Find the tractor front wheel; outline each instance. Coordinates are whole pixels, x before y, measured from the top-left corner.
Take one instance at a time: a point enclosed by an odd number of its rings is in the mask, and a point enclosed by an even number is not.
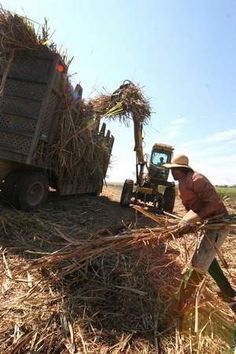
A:
[[[133,193],[133,187],[134,183],[133,180],[129,180],[127,179],[124,184],[123,187],[121,196],[120,201],[120,205],[123,207],[128,207],[130,203]]]

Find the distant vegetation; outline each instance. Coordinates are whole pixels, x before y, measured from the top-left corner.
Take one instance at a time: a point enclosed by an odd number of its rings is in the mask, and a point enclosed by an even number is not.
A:
[[[228,197],[233,200],[236,201],[236,185],[232,186],[228,186],[224,185],[225,186],[216,186],[216,189],[221,198]]]

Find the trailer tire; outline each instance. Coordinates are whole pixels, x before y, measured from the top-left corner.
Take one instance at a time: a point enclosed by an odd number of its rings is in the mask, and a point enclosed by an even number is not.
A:
[[[175,200],[175,188],[173,187],[166,187],[163,196],[163,211],[165,211],[169,213],[172,213],[174,208]]]
[[[20,180],[19,185],[19,194],[18,198],[19,202],[19,209],[26,211],[34,211],[46,201],[48,194],[49,186],[48,179],[46,175],[40,172],[32,172],[26,175]]]
[[[134,183],[133,180],[129,180],[127,179],[124,184],[123,187],[120,200],[120,205],[123,207],[128,207],[130,203],[132,197],[133,191],[133,187]]]

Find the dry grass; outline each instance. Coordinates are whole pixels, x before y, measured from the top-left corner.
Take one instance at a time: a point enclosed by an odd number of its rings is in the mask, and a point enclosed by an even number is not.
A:
[[[208,280],[198,296],[197,306],[191,308],[187,316],[180,320],[173,311],[171,305],[181,278],[181,273],[190,258],[195,240],[194,235],[177,239],[172,237],[174,225],[165,217],[157,217],[156,226],[134,229],[128,227],[115,237],[106,229],[91,233],[85,228],[75,227],[76,222],[83,220],[83,212],[91,216],[92,209],[104,216],[103,202],[98,199],[94,203],[91,199],[87,204],[65,201],[57,204],[57,209],[46,209],[32,215],[12,211],[5,209],[1,217],[1,248],[2,261],[0,266],[2,285],[0,313],[1,317],[0,338],[0,351],[10,353],[23,353],[27,352],[44,353],[177,353],[225,353],[233,344],[233,333],[234,313],[215,294],[214,285]],[[225,248],[231,276],[233,272],[233,260],[228,257],[233,240]],[[171,226],[171,235],[168,230]]]

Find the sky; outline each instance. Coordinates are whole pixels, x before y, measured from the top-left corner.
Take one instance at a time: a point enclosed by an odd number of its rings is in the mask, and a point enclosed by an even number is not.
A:
[[[152,112],[150,123],[144,127],[144,151],[149,154],[154,143],[165,143],[173,146],[175,155],[182,154],[188,155],[191,167],[207,176],[213,184],[228,185],[236,185],[236,4],[236,0],[79,0],[4,0],[0,1],[3,8],[26,16],[35,21],[36,29],[47,18],[54,42],[73,59],[70,69],[73,85],[82,84],[84,98],[88,99],[101,93],[112,92],[128,79],[141,86],[145,95],[150,101]],[[134,179],[135,161],[133,127],[125,127],[117,122],[107,124],[115,138],[111,163],[108,173],[107,181],[122,182],[127,178]]]

